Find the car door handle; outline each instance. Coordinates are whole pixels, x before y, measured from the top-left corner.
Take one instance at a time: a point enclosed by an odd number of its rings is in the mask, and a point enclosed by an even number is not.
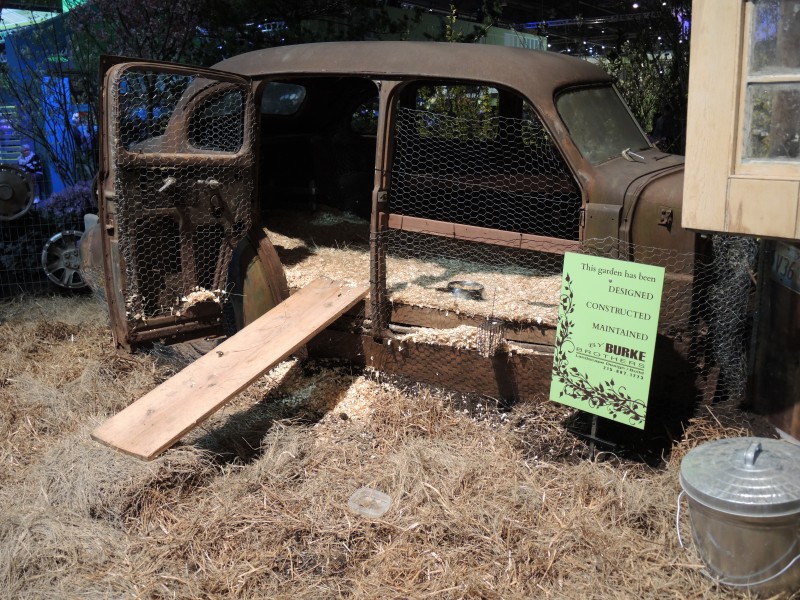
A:
[[[167,191],[171,187],[177,183],[176,177],[171,176],[164,179],[164,182],[162,186],[158,191],[159,193],[163,193]]]

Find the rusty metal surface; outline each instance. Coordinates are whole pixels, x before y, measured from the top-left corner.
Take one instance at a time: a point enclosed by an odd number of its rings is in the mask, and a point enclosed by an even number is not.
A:
[[[503,86],[522,91],[534,101],[552,101],[554,91],[568,85],[609,82],[613,79],[600,68],[587,62],[558,54],[486,45],[427,42],[334,42],[277,47],[245,53],[217,63],[212,68],[254,78],[309,74],[342,75],[355,75],[391,79],[406,79],[419,76],[437,78],[477,81],[491,81]]]
[[[256,229],[241,242],[231,266],[232,276],[232,290],[230,302],[234,312],[234,323],[225,323],[230,330],[240,330],[278,304],[288,298],[290,294],[281,262],[266,232],[262,229]]]
[[[249,98],[249,81],[238,76],[183,67],[134,62],[112,65],[104,80],[104,115],[102,129],[100,213],[107,296],[116,346],[129,350],[154,338],[184,339],[222,333],[222,306],[227,290],[228,265],[234,248],[250,228],[254,199],[253,157],[255,108],[243,99]],[[239,128],[224,112],[212,106],[227,94],[243,98],[238,112]],[[201,292],[215,295],[213,302],[196,298]],[[218,111],[218,118],[205,107],[205,113],[194,108],[211,106]]]
[[[676,167],[647,176],[641,186],[632,185],[626,200],[625,229],[626,236],[633,245],[675,249],[681,252],[691,252],[703,255],[709,251],[704,247],[703,239],[694,232],[684,229],[680,226],[682,210],[683,167]]]
[[[386,248],[381,234],[388,230],[389,204],[385,199],[390,188],[396,119],[393,104],[406,82],[433,79],[480,83],[519,93],[517,97],[530,101],[549,136],[560,152],[578,187],[577,206],[582,202],[585,209],[581,240],[619,236],[623,242],[690,253],[698,250],[697,236],[680,228],[683,157],[671,156],[653,148],[639,152],[644,160],[632,162],[621,156],[597,165],[589,164],[576,148],[555,107],[555,97],[564,88],[611,84],[611,78],[600,68],[580,60],[551,53],[478,45],[399,42],[343,42],[271,48],[241,55],[214,65],[222,80],[235,81],[239,75],[251,78],[254,92],[266,81],[309,78],[363,77],[380,81],[380,118],[377,136],[371,236],[372,258],[370,315],[375,336],[385,335],[392,315],[386,291]],[[101,122],[105,139],[102,159],[104,200],[100,215],[108,235],[103,237],[110,307],[118,344],[127,347],[156,334],[157,328],[184,333],[194,325],[171,317],[161,317],[138,329],[125,325],[125,302],[118,291],[126,288],[126,271],[114,234],[118,224],[112,179],[118,176],[109,158],[113,143],[108,136],[107,117]],[[200,169],[212,158],[206,153],[183,153],[191,104],[202,100],[204,92],[186,94],[167,129],[174,133],[162,156],[149,155],[147,165],[167,168],[176,163]],[[256,313],[286,294],[283,270],[268,246],[257,252],[264,270],[259,272],[264,289],[249,299]],[[145,159],[122,148],[134,168],[145,167]],[[214,158],[232,164],[247,163],[242,152],[235,156]],[[207,315],[197,315],[198,332],[208,327]],[[146,68],[147,63],[135,63],[111,69]],[[170,67],[171,72],[196,73],[196,69]],[[667,212],[673,218],[669,225],[662,223]],[[687,275],[692,273],[692,264],[686,264]]]

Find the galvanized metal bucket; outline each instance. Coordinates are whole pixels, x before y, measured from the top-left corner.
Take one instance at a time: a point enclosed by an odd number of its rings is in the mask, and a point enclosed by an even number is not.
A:
[[[800,447],[785,441],[762,438],[729,438],[701,445],[688,453],[681,463],[680,481],[688,502],[692,536],[696,548],[708,570],[707,574],[721,584],[760,592],[796,589],[800,587]],[[677,522],[680,540],[680,511]]]

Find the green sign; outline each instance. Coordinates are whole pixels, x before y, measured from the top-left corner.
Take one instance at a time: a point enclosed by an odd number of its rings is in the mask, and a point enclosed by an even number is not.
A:
[[[665,268],[567,252],[565,257],[550,399],[590,413],[640,428],[644,428]]]

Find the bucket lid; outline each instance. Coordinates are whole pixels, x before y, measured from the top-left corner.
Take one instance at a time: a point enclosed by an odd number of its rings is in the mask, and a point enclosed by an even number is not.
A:
[[[681,485],[689,497],[711,508],[744,516],[780,516],[800,511],[800,446],[785,441],[766,438],[744,437],[723,439],[701,445],[687,453],[681,463],[680,476]]]

